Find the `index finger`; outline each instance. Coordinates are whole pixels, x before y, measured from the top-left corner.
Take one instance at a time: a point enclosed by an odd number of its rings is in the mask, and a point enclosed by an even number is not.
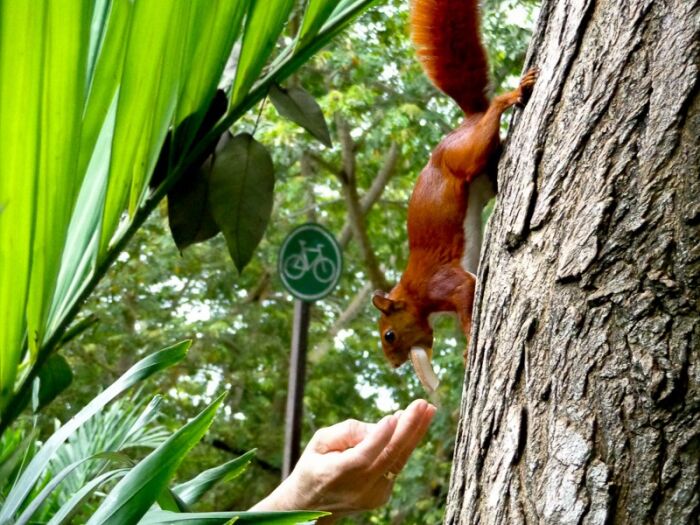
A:
[[[429,404],[423,415],[409,441],[404,444],[403,448],[397,451],[396,458],[393,463],[391,463],[387,469],[395,473],[401,472],[414,450],[425,435],[436,412],[436,407]]]
[[[410,455],[424,435],[436,409],[423,400],[417,400],[409,405],[398,422],[397,427],[385,449],[378,457],[372,469],[382,473],[394,466],[394,472],[398,472],[408,459]]]
[[[334,451],[342,452],[357,445],[370,433],[376,424],[365,423],[354,419],[349,419],[340,423],[318,430],[314,435],[309,445],[317,452],[323,454]]]

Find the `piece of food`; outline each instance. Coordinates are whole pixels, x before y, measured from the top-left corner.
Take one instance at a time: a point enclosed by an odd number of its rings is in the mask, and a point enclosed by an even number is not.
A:
[[[439,384],[439,380],[433,369],[430,358],[426,350],[420,347],[413,347],[410,352],[410,359],[416,373],[421,383],[428,392],[431,393],[435,391]]]

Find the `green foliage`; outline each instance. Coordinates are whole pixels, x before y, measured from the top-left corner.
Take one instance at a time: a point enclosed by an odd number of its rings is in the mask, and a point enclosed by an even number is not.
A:
[[[0,2],[0,38],[2,45],[0,75],[0,169],[14,176],[0,178],[0,202],[4,206],[0,228],[0,315],[5,321],[0,332],[0,432],[5,429],[19,411],[12,398],[25,399],[34,379],[60,343],[83,302],[148,215],[183,173],[198,169],[203,156],[231,125],[265,95],[270,86],[294,72],[372,0],[356,0],[319,12],[328,18],[315,36],[299,47],[290,42],[262,78],[258,78],[283,31],[294,1],[280,0],[271,12],[269,2],[238,0],[140,2],[113,0],[71,2],[62,0],[31,9],[22,3]],[[245,27],[239,43],[237,63],[227,114],[202,132],[202,125],[245,16]],[[149,183],[167,136],[170,146],[164,175],[151,193]],[[236,263],[242,268],[246,257],[237,254]],[[313,1],[314,18],[320,15]]]
[[[170,434],[163,426],[156,423],[162,398],[156,395],[148,404],[138,391],[132,395],[115,401],[76,429],[66,442],[56,452],[46,470],[46,476],[49,480],[69,465],[106,452],[120,454],[137,449],[152,449],[158,447]],[[84,463],[53,492],[50,500],[44,507],[42,515],[47,518],[52,515],[84,487],[103,472],[108,463],[107,459],[100,461],[92,461]],[[115,455],[108,458],[126,466],[133,466],[128,457]]]
[[[125,523],[135,523],[144,515],[163,491],[167,489],[168,483],[182,460],[193,446],[200,440],[209,427],[219,406],[224,398],[223,393],[192,420],[176,432],[155,450],[140,462],[112,489],[107,497],[90,519],[87,525],[108,524],[119,525]]]
[[[104,407],[108,403],[126,390],[157,372],[172,365],[183,358],[188,348],[190,343],[186,341],[160,351],[145,358],[134,365],[103,392],[98,395],[88,403],[72,418],[64,425],[52,434],[31,459],[28,465],[22,471],[14,483],[0,510],[0,524],[10,521],[23,505],[28,496],[40,479],[45,469],[60,447],[70,436]],[[78,461],[86,461],[85,457]]]
[[[144,517],[144,523],[228,523],[232,520],[244,523],[295,523],[314,519],[324,514],[317,512],[257,513],[189,513],[186,508],[218,483],[238,476],[251,460],[253,452],[202,473],[188,482],[169,488],[173,474],[188,452],[202,437],[209,427],[225,395],[221,394],[212,403],[179,429],[171,433],[154,424],[160,399],[156,398],[144,408],[144,401],[136,401],[136,396],[116,401],[105,411],[105,405],[122,392],[183,358],[188,344],[182,343],[142,359],[65,425],[55,431],[44,444],[34,444],[35,434],[32,430],[24,439],[20,430],[7,433],[2,442],[0,490],[2,507],[0,519],[4,523],[47,523],[54,525],[76,522],[88,513],[90,524],[117,523],[137,523]],[[140,460],[132,453],[144,448],[153,450]],[[108,488],[106,498],[96,498],[97,488]],[[111,468],[116,464],[126,464],[126,468]],[[158,508],[165,509],[176,512],[163,512]]]

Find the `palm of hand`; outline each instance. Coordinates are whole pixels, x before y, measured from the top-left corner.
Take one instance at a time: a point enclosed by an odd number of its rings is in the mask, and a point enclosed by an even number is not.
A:
[[[405,410],[384,418],[376,424],[350,420],[319,430],[312,438],[291,475],[265,500],[255,507],[256,510],[272,509],[281,510],[298,509],[331,511],[335,517],[353,512],[367,510],[381,506],[389,499],[393,485],[393,478],[399,473],[426,432],[437,408],[422,400],[416,400]]]

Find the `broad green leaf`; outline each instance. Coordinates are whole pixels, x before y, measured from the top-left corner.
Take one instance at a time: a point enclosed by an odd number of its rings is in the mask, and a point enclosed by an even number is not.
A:
[[[267,150],[250,135],[245,133],[234,137],[216,156],[210,177],[209,200],[213,217],[224,234],[230,254],[239,272],[248,264],[265,231],[272,211],[274,182],[274,169],[271,157]]]
[[[251,0],[251,5],[246,22],[235,78],[231,93],[231,108],[239,104],[257,79],[271,53],[280,37],[285,24],[294,4],[294,0]]]
[[[209,490],[215,485],[220,482],[230,481],[242,473],[254,457],[256,450],[254,449],[233,460],[203,472],[194,478],[173,488],[173,492],[188,506],[195,503]]]
[[[272,85],[281,82],[296,71],[319,50],[329,43],[331,39],[345,29],[350,22],[364,10],[379,1],[377,0],[343,0],[338,5],[315,38],[309,40],[307,44],[296,47],[296,42],[291,43],[273,62],[268,68],[267,73],[255,83],[254,89],[243,98],[232,99],[231,110],[222,123],[228,127],[247,110],[264,98]]]
[[[56,0],[43,4],[43,14],[33,12],[36,20],[43,16],[42,65],[38,81],[42,87],[41,96],[40,134],[36,138],[34,154],[39,158],[37,183],[34,194],[35,202],[34,224],[32,233],[33,249],[29,294],[27,300],[27,341],[32,356],[36,356],[39,347],[43,342],[47,317],[59,270],[61,258],[69,223],[82,180],[82,174],[77,171],[83,103],[86,86],[85,80],[92,4],[90,0]]]
[[[314,98],[306,91],[299,87],[293,87],[286,89],[276,85],[272,85],[269,94],[270,99],[280,115],[296,123],[305,129],[327,147],[332,147],[330,133],[324,116],[320,107]]]
[[[103,6],[97,6],[94,18],[91,39],[92,59],[95,63],[90,68],[88,91],[85,104],[81,137],[80,159],[78,166],[79,173],[85,172],[93,156],[96,143],[100,134],[106,132],[105,125],[113,131],[114,121],[107,118],[108,112],[115,102],[119,84],[115,80],[121,78],[133,12],[133,3],[129,0],[110,0]]]
[[[88,482],[67,501],[58,510],[46,525],[65,525],[71,523],[71,519],[75,513],[79,511],[81,506],[86,500],[92,496],[93,492],[103,484],[111,480],[123,477],[130,469],[119,469],[106,472],[94,478]]]
[[[170,524],[175,525],[179,524],[188,525],[222,525],[230,523],[233,519],[238,524],[279,525],[297,525],[329,515],[330,513],[314,511],[261,512],[221,512],[199,513],[176,513],[158,510],[154,510],[147,513],[138,525],[159,525]]]
[[[0,408],[4,407],[12,391],[25,335],[33,353],[43,337],[42,321],[47,313],[49,300],[57,275],[64,237],[80,179],[75,169],[84,84],[84,59],[87,54],[90,4],[86,1],[59,1],[37,5],[30,2],[0,2],[0,174],[0,203],[4,208],[0,229],[0,398]],[[51,177],[39,177],[50,166]]]
[[[378,2],[378,0],[340,0],[337,4],[331,15],[321,29],[321,33],[327,34],[337,34],[338,31],[343,29],[345,25],[365,9]]]
[[[210,2],[191,2],[192,10],[189,29],[190,43],[186,47],[181,73],[183,80],[176,113],[176,122],[183,122],[188,117],[196,115],[199,117],[189,122],[190,132],[180,134],[176,147],[178,151],[188,146],[192,137],[199,127],[205,110],[213,96],[233,46],[240,33],[242,19],[249,8],[250,0],[214,0]]]
[[[190,2],[136,2],[133,6],[133,14],[120,85],[108,184],[100,243],[100,255],[106,251],[125,210],[130,220],[142,200],[147,184],[147,180],[155,165],[157,157],[173,118],[179,86],[179,75],[190,8]]]
[[[88,522],[89,525],[135,523],[145,514],[167,485],[182,460],[189,451],[202,437],[208,429],[225,394],[222,394],[195,418],[179,430],[129,472],[112,490]]]
[[[338,4],[338,0],[309,0],[298,37],[298,46],[302,46],[308,43],[316,35]]]
[[[124,391],[155,373],[168,367],[181,360],[185,355],[190,345],[190,341],[185,341],[146,357],[134,365],[109,387],[95,398],[51,436],[35,455],[20,477],[7,497],[0,511],[0,524],[11,520],[41,476],[44,470],[60,445],[64,442],[83,424],[93,416],[109,402]]]
[[[88,167],[88,171],[78,198],[76,209],[82,212],[74,214],[70,225],[56,291],[49,319],[48,334],[52,335],[63,320],[87,284],[88,279],[95,268],[99,244],[100,227],[102,220],[102,211],[106,194],[116,109],[116,97],[107,114],[106,119],[94,148],[93,154]]]
[[[139,525],[161,525],[172,524],[195,525],[227,525],[237,522],[237,517],[232,513],[221,512],[211,513],[179,513],[161,510],[152,510],[145,514],[145,516],[139,521]]]
[[[163,510],[168,511],[177,512],[177,513],[190,511],[184,501],[183,503],[180,499],[167,485],[161,492],[156,500],[158,507]]]

